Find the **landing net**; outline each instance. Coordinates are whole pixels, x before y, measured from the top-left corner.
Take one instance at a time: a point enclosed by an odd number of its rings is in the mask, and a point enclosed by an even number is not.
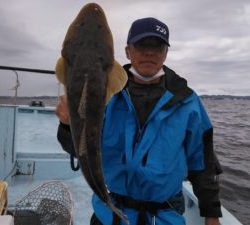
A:
[[[15,225],[26,225],[30,224],[35,225],[72,225],[73,204],[72,200],[71,195],[66,185],[59,181],[51,181],[41,185],[34,190],[27,194],[26,196],[16,203],[14,214]]]

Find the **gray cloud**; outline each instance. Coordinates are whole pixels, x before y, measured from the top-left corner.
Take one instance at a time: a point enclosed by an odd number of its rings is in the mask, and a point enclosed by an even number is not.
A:
[[[233,94],[245,94],[250,95],[250,80],[249,75],[250,67],[248,62],[250,57],[250,32],[248,28],[250,24],[250,2],[246,0],[229,1],[225,0],[191,0],[187,1],[183,0],[176,1],[172,0],[165,1],[161,0],[149,1],[151,0],[135,1],[129,0],[125,1],[121,0],[114,1],[96,0],[105,10],[114,38],[116,58],[122,63],[128,62],[124,52],[128,30],[132,22],[136,19],[148,16],[153,16],[167,23],[170,30],[170,47],[166,64],[188,79],[191,86],[198,90],[200,94],[207,93],[218,94],[227,92]],[[45,0],[36,1],[28,0],[17,1],[11,0],[7,5],[0,1],[0,64],[36,68],[53,69],[60,52],[62,41],[69,25],[83,5],[91,1]],[[47,88],[56,84],[56,80],[51,80],[47,84]],[[36,82],[37,78],[30,79],[29,84]],[[0,82],[0,95],[2,87],[4,82]],[[31,89],[31,84],[24,89]],[[46,88],[46,78],[43,82]],[[22,82],[28,82],[24,78]],[[25,94],[25,90],[19,93]]]
[[[17,27],[8,24],[8,21],[5,15],[1,9],[0,10],[0,22],[1,20],[0,27],[0,34],[1,32],[0,39],[0,51],[2,56],[11,57],[11,56],[18,57],[26,56],[29,52],[31,52],[30,48],[41,48],[42,46],[37,42],[36,42],[32,36],[28,34],[24,31],[22,31],[21,27]]]

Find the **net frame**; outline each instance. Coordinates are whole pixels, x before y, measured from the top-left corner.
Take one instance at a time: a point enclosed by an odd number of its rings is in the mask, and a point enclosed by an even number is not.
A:
[[[16,202],[15,207],[14,213],[15,225],[26,225],[25,223],[33,219],[32,224],[37,225],[73,225],[73,203],[72,196],[66,184],[61,181],[57,180],[53,180],[44,183],[40,185],[23,197],[23,198]]]

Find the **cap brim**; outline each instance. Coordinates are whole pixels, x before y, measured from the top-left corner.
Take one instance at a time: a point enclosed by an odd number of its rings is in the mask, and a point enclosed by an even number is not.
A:
[[[148,33],[145,33],[137,35],[128,41],[128,44],[134,44],[140,40],[147,37],[157,37],[164,41],[168,46],[170,46],[169,42],[164,38],[160,35],[155,33],[150,32],[146,32]]]

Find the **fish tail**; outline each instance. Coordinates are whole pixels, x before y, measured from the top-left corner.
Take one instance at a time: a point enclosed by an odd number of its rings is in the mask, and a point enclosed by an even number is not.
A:
[[[128,225],[130,224],[129,221],[128,216],[121,211],[121,210],[116,207],[115,207],[113,203],[109,204],[109,206],[116,215],[120,218]]]

